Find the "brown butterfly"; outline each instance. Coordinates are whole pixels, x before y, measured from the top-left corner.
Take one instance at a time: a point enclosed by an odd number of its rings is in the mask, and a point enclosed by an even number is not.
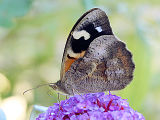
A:
[[[125,44],[121,41],[116,38],[113,33],[107,16],[104,11],[98,8],[93,8],[81,16],[72,29],[67,40],[64,51],[61,68],[60,80],[55,83],[51,83],[50,86],[55,90],[63,92],[65,94],[72,95],[80,93],[91,93],[118,90],[125,88],[129,84],[133,78],[133,73],[135,66],[132,60],[132,55],[127,49]]]

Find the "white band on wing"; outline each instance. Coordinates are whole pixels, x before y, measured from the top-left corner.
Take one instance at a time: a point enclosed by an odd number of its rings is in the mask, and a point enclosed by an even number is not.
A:
[[[86,31],[84,30],[80,30],[82,31],[74,31],[72,34],[75,40],[76,39],[80,39],[78,38],[84,37],[85,40],[88,40],[90,38],[90,34]]]

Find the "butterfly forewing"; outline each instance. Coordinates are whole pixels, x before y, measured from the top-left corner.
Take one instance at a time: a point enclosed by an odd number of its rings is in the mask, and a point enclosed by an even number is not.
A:
[[[78,60],[74,63],[73,63],[71,67],[68,71],[66,77],[65,75],[65,79],[70,81],[73,86],[73,88],[80,92],[78,93],[96,92],[100,92],[112,90],[118,90],[122,89],[131,82],[132,78],[133,78],[134,64],[132,61],[132,57],[131,53],[127,50],[125,44],[114,37],[116,36],[110,35],[102,35],[94,40],[90,45],[83,58]]]
[[[70,68],[71,64],[79,58],[84,56],[85,52],[88,48],[91,42],[96,38],[102,35],[113,35],[112,29],[111,29],[109,21],[107,16],[105,13],[105,12],[98,8],[94,8],[84,14],[77,22],[72,29],[69,35],[66,43],[64,52],[62,60],[61,71],[61,79],[62,79],[66,71]]]

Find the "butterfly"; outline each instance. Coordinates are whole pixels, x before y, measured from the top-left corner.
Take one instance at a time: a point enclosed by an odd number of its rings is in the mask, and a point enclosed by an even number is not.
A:
[[[109,20],[105,12],[99,8],[93,8],[82,15],[75,24],[72,29],[68,37],[65,47],[62,60],[60,75],[60,80],[55,83],[51,83],[49,86],[53,88],[54,90],[62,92],[67,95],[72,95],[84,93],[91,93],[102,92],[107,91],[120,90],[124,88],[131,82],[133,78],[133,74],[135,66],[132,59],[132,55],[130,51],[126,47],[126,45],[115,36],[112,31]]]

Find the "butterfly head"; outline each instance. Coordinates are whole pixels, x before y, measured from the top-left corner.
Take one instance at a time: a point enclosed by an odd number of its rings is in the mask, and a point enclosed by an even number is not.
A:
[[[58,81],[55,83],[50,83],[50,85],[49,85],[52,89],[61,93],[65,95],[67,95],[68,94],[65,88],[63,83],[61,82],[63,81],[58,80],[60,81]]]

